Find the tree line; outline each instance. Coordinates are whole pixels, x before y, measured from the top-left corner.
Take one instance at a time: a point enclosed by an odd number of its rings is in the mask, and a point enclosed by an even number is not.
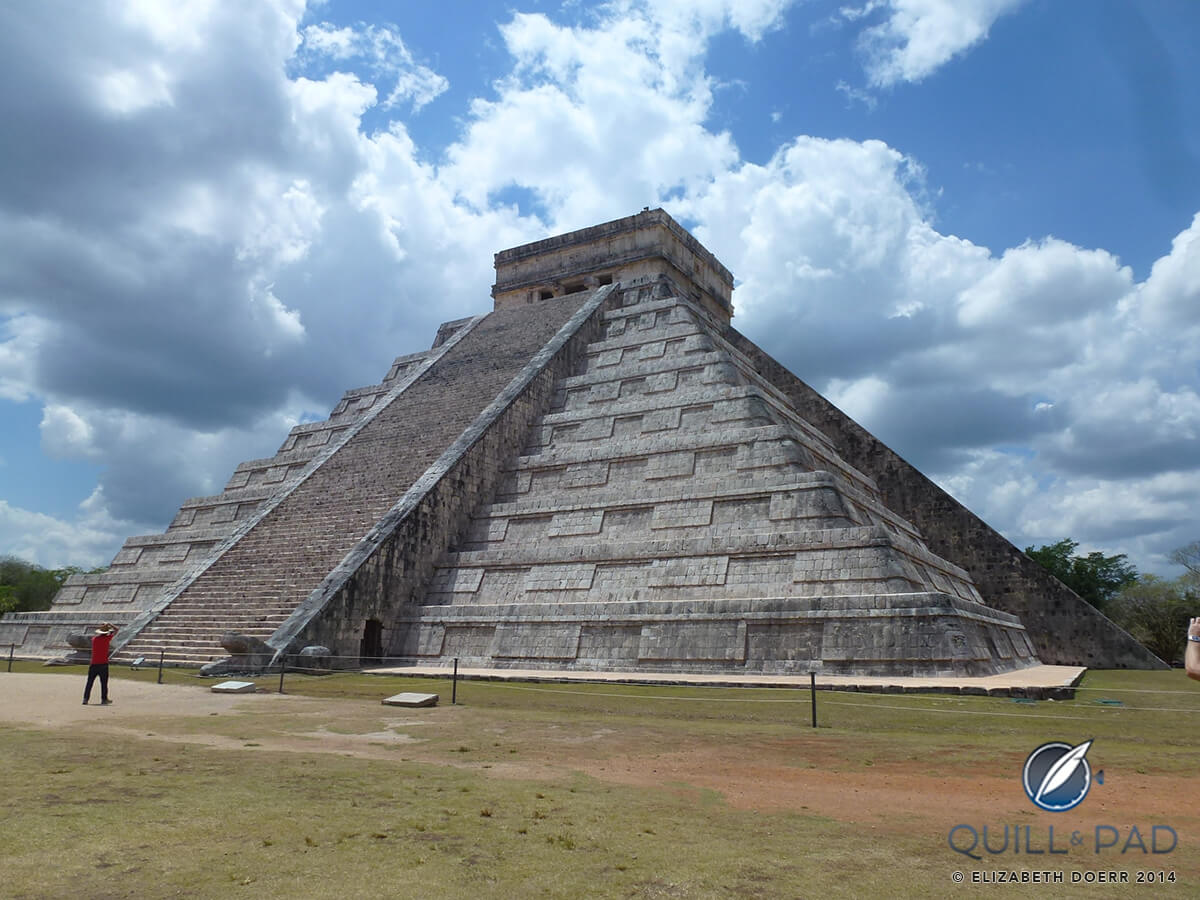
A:
[[[0,557],[0,613],[34,611],[49,609],[56,593],[70,575],[89,571],[73,565],[56,569],[48,569],[12,556]],[[103,567],[90,571],[105,571]]]
[[[1123,553],[1109,557],[1096,551],[1083,556],[1075,554],[1079,544],[1069,538],[1052,544],[1026,548],[1025,553],[1159,657],[1170,664],[1182,664],[1186,644],[1185,636],[1190,618],[1200,613],[1200,540],[1179,548],[1169,555],[1170,560],[1186,569],[1184,574],[1174,579],[1165,579],[1149,574],[1139,574]]]

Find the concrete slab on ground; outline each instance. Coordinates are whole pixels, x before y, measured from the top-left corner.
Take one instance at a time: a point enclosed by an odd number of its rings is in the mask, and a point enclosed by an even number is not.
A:
[[[956,676],[928,677],[815,675],[818,689],[894,693],[936,692],[987,695],[1069,698],[1086,671],[1086,667],[1039,665],[1001,674],[973,677]],[[780,675],[754,674],[708,674],[629,672],[599,672],[533,669],[492,669],[459,667],[458,678],[473,680],[607,683],[755,687],[809,687],[810,674]],[[415,665],[375,668],[367,671],[373,674],[404,675],[418,677],[450,677],[453,669],[448,666]]]
[[[383,705],[413,708],[431,707],[436,705],[439,699],[439,694],[411,692],[401,692],[381,701]]]
[[[258,689],[256,683],[243,681],[229,680],[212,686],[211,691],[217,693],[230,693],[234,694],[253,693]]]

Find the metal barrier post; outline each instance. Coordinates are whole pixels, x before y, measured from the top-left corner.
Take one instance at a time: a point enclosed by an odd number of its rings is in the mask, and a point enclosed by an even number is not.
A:
[[[165,648],[160,648],[160,657],[158,665],[157,683],[162,685],[163,679],[163,668],[165,653]]]
[[[458,673],[458,658],[454,658],[454,665],[452,683],[452,705],[456,704],[457,675]]]
[[[13,656],[15,649],[15,643],[10,643],[10,651],[8,661],[8,672],[12,671]]]
[[[817,728],[817,712],[816,691],[815,672],[810,672],[811,709],[812,723],[812,728]]]
[[[278,693],[283,694],[284,692],[284,676],[286,668],[286,654],[281,659],[280,678],[279,682]]]

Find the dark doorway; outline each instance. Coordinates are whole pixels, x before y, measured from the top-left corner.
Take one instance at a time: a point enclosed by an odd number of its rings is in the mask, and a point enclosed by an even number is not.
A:
[[[365,623],[360,649],[360,664],[378,664],[381,660],[383,655],[382,636],[383,629],[381,621],[377,619],[368,619]]]

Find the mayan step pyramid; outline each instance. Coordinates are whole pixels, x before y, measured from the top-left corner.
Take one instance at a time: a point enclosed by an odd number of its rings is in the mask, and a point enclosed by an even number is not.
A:
[[[342,661],[459,662],[486,667],[644,671],[970,675],[999,672],[1044,662],[1153,667],[1157,660],[730,326],[732,275],[662,209],[637,215],[498,253],[493,313],[443,324],[430,351],[398,358],[380,384],[348,392],[325,421],[295,427],[274,457],[240,464],[221,495],[186,500],[165,534],[129,538],[105,573],[70,578],[49,612],[8,615],[0,624],[0,637],[36,657],[66,650],[66,636],[106,619],[120,623],[120,658],[159,657],[176,664],[204,664],[228,655],[219,640],[228,631],[262,639],[280,656],[321,644]]]

